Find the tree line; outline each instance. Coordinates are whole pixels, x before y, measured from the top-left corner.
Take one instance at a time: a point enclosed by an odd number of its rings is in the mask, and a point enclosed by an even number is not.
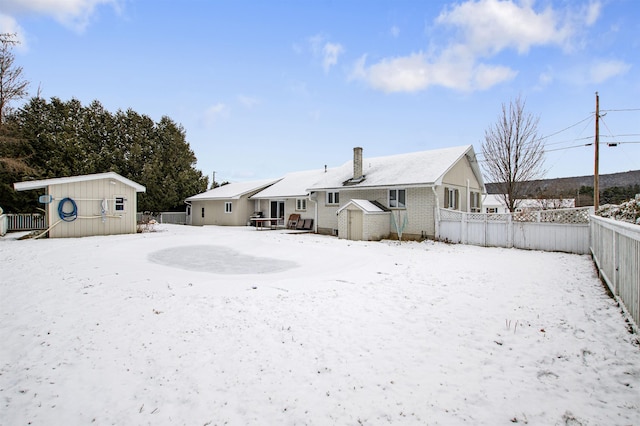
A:
[[[37,96],[30,99],[21,108],[13,110],[8,107],[10,101],[26,97],[26,84],[19,78],[21,70],[13,65],[13,56],[9,47],[16,43],[6,34],[2,34],[0,57],[0,204],[6,212],[18,212],[35,211],[39,206],[34,194],[18,193],[13,189],[13,183],[19,181],[63,177],[113,171],[146,187],[146,193],[140,194],[138,200],[138,210],[155,212],[184,209],[183,200],[187,197],[205,191],[208,186],[208,178],[195,168],[196,158],[187,141],[184,128],[165,115],[157,123],[148,116],[132,110],[109,112],[96,100],[84,106],[76,98],[66,101],[53,97],[48,101]],[[22,91],[9,90],[12,82],[19,85]]]

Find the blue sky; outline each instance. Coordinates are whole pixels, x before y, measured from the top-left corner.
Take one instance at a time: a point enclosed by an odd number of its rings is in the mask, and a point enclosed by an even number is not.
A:
[[[210,176],[215,171],[217,181],[241,181],[278,177],[288,172],[337,166],[351,159],[353,146],[362,146],[365,158],[470,144],[480,153],[485,130],[497,121],[502,105],[521,95],[529,113],[539,117],[539,135],[546,138],[546,178],[593,174],[594,163],[593,135],[596,90],[600,96],[602,142],[619,142],[615,148],[601,143],[599,172],[603,174],[640,169],[640,2],[633,0],[554,1],[335,1],[3,0],[0,6],[0,32],[17,32],[22,43],[15,56],[35,95],[39,87],[43,98],[79,99],[84,105],[98,99],[110,112],[131,108],[158,121],[164,114],[185,127],[187,139],[198,158],[197,168]]]

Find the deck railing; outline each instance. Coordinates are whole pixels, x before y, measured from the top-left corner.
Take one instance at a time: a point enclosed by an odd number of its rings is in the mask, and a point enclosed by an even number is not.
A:
[[[7,221],[7,232],[16,231],[21,231],[42,230],[46,229],[46,220],[44,215],[37,213],[21,213],[15,214],[11,213],[9,214],[5,214]]]

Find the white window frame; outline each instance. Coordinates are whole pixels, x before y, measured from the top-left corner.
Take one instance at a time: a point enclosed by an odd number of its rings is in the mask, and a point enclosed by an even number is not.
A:
[[[471,191],[470,194],[470,212],[477,213],[481,212],[480,203],[481,205],[480,196],[480,192],[475,191]]]
[[[445,187],[445,208],[457,210],[459,206],[459,190],[455,188],[449,187]]]
[[[114,199],[114,203],[113,208],[115,213],[125,213],[126,211],[126,197],[122,196],[115,196]]]
[[[306,211],[307,207],[307,199],[305,198],[297,198],[296,201],[296,211]]]
[[[326,195],[326,204],[329,205],[338,205],[339,203],[339,193],[338,191],[334,191],[332,192],[327,192]]]
[[[407,204],[406,199],[406,189],[401,188],[399,189],[389,189],[388,194],[388,204],[389,208],[398,209],[405,209]],[[400,202],[400,198],[402,198],[404,202]],[[391,198],[393,193],[393,199]],[[399,195],[402,194],[402,197]]]
[[[225,202],[224,209],[226,210],[224,210],[226,214],[231,214],[233,209],[232,206],[232,202]]]

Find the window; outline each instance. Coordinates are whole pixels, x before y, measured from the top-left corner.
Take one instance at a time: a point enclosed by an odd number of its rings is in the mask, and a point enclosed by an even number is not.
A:
[[[296,199],[296,210],[301,211],[306,211],[306,204],[307,200],[304,198],[300,198]]]
[[[115,197],[115,199],[114,208],[116,212],[124,212],[125,210],[125,198],[123,197]]]
[[[457,189],[444,187],[444,189],[445,203],[444,201],[445,206],[443,207],[453,209],[458,209],[459,204],[458,202],[459,192]]]
[[[225,213],[232,213],[232,202],[225,202]]]
[[[390,189],[389,192],[389,208],[406,208],[406,190],[402,189]]]
[[[471,193],[470,191],[470,211],[473,212],[480,212],[480,194],[481,193],[472,191]]]
[[[204,218],[205,216],[205,209],[206,208],[202,207],[201,212],[201,217]]]
[[[327,200],[326,204],[339,204],[339,192],[327,192]]]
[[[487,210],[487,213],[493,214],[498,213],[498,208],[496,207],[489,207],[485,210]]]

